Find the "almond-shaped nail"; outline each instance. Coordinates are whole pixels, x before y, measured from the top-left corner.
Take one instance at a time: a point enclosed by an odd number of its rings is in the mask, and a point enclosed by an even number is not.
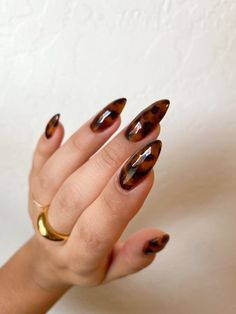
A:
[[[103,131],[112,125],[121,113],[123,110],[127,100],[126,98],[121,98],[115,100],[110,103],[100,111],[92,122],[90,126],[93,132],[101,132]]]
[[[125,135],[128,140],[134,142],[140,141],[153,131],[157,124],[162,120],[166,113],[169,107],[170,103],[168,99],[163,99],[155,102],[149,106],[137,115],[135,119],[131,122],[126,131]]]
[[[137,186],[144,178],[154,166],[159,156],[161,149],[162,143],[159,139],[155,141],[151,142],[146,145],[134,153],[128,160],[122,168],[120,174],[119,179],[121,187],[126,190],[130,190]]]
[[[165,246],[169,240],[170,237],[169,234],[165,234],[161,237],[157,237],[148,241],[148,242],[144,244],[143,251],[144,254],[154,254],[162,250]]]
[[[57,114],[53,116],[49,121],[46,126],[45,131],[45,135],[47,139],[51,138],[55,132],[56,129],[58,125],[60,117],[60,114]]]

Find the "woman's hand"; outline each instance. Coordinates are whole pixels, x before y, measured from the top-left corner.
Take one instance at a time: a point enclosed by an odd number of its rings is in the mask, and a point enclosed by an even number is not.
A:
[[[152,169],[159,155],[162,142],[153,140],[159,135],[160,129],[159,122],[163,117],[169,105],[169,100],[162,100],[155,103],[139,114],[131,124],[100,150],[102,146],[120,126],[120,114],[126,104],[126,99],[118,99],[107,106],[94,118],[87,122],[61,146],[64,131],[58,115],[54,116],[47,125],[45,133],[40,138],[34,153],[32,167],[29,178],[29,211],[36,233],[34,239],[34,245],[38,263],[36,279],[41,287],[48,289],[64,285],[94,286],[136,272],[150,264],[153,260],[156,252],[164,247],[169,238],[168,234],[156,229],[146,229],[139,231],[124,242],[119,242],[119,238],[127,225],[141,207],[152,186],[154,177]],[[68,240],[60,242],[51,241],[41,236],[37,229],[37,218],[42,210],[34,204],[33,199],[42,204],[50,204],[48,215],[48,222],[57,231],[64,234],[69,234]]]
[[[160,100],[151,105],[143,111],[123,130],[107,144],[101,148],[120,126],[120,114],[126,104],[126,99],[118,99],[107,106],[95,117],[86,123],[61,146],[65,130],[59,120],[60,115],[55,115],[49,122],[39,140],[33,156],[32,166],[29,176],[29,213],[36,233],[14,255],[0,270],[0,301],[1,313],[33,314],[44,313],[73,285],[94,286],[134,273],[150,264],[158,251],[164,248],[169,239],[169,235],[158,229],[143,229],[129,237],[124,243],[118,240],[129,222],[140,209],[152,186],[154,178],[153,167],[158,158],[161,148],[161,142],[156,139],[160,131],[159,123],[164,116],[169,106],[169,100]],[[50,230],[69,236],[65,241],[52,241],[50,234],[45,234],[45,225]]]

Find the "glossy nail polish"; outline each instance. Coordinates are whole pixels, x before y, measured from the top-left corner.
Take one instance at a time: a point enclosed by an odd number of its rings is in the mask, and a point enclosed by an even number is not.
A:
[[[121,113],[124,108],[125,105],[127,100],[125,98],[121,98],[116,100],[115,100],[109,104],[99,112],[93,121],[90,126],[93,132],[101,132],[103,131],[112,125]]]
[[[157,237],[153,239],[152,239],[146,243],[145,244],[143,248],[143,253],[146,254],[156,254],[154,253],[158,252],[163,249],[169,240],[170,237],[169,234],[164,234],[163,236],[159,238]]]
[[[156,140],[146,145],[133,154],[125,164],[121,170],[119,179],[121,187],[126,190],[130,190],[137,186],[143,179],[153,167],[157,160],[160,153],[162,144],[160,140]]]
[[[58,125],[60,117],[60,114],[57,114],[53,116],[49,121],[45,129],[45,135],[47,139],[51,138],[53,135]]]
[[[170,103],[168,99],[161,99],[163,100],[156,101],[141,112],[139,114],[130,124],[127,129],[125,134],[126,138],[130,141],[135,142],[139,141],[146,137],[149,133],[153,131],[157,124],[162,120],[168,109]]]

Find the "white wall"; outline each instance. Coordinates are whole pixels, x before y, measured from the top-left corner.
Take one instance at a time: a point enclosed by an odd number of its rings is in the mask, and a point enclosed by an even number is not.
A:
[[[51,310],[51,314],[93,313],[97,314],[112,313],[209,314],[236,313],[235,293],[236,289],[236,205],[235,191],[236,187],[236,119],[236,72],[235,67],[236,45],[236,2],[232,0],[145,0],[92,0],[1,0],[0,5],[0,124],[1,128],[0,147],[1,158],[0,171],[0,263],[4,262],[32,233],[31,225],[27,214],[27,178],[33,148],[47,121],[53,114],[60,112],[66,131],[65,139],[87,119],[110,101],[118,97],[128,97],[128,104],[123,116],[123,126],[142,109],[159,98],[170,98],[171,106],[162,124],[161,138],[163,142],[163,149],[158,163],[156,184],[142,210],[130,225],[125,235],[147,226],[156,226],[170,233],[171,239],[165,250],[158,255],[154,264],[142,272],[99,288],[89,289],[74,288]]]

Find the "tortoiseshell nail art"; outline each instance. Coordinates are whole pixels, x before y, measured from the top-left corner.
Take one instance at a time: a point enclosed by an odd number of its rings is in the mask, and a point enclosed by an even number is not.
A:
[[[163,100],[156,101],[141,112],[138,115],[130,124],[127,129],[125,134],[126,138],[130,141],[135,142],[139,141],[146,137],[149,133],[153,131],[156,126],[162,119],[166,113],[170,103],[168,99],[161,99]]]
[[[121,170],[119,179],[121,187],[126,190],[130,190],[137,186],[143,179],[153,167],[157,160],[160,153],[162,144],[160,140],[156,140],[146,145],[133,154],[125,164]]]
[[[101,132],[103,131],[112,125],[121,113],[124,108],[125,105],[127,100],[125,98],[121,98],[116,100],[115,100],[109,104],[99,112],[91,124],[90,128],[91,126],[92,131],[97,132]]]
[[[45,135],[47,139],[51,138],[53,135],[56,129],[56,128],[58,125],[60,117],[60,114],[57,114],[53,116],[49,121],[45,129]]]
[[[158,252],[163,249],[169,240],[170,237],[169,234],[165,234],[160,238],[157,237],[149,241],[144,245],[143,250],[144,254],[152,254]]]

